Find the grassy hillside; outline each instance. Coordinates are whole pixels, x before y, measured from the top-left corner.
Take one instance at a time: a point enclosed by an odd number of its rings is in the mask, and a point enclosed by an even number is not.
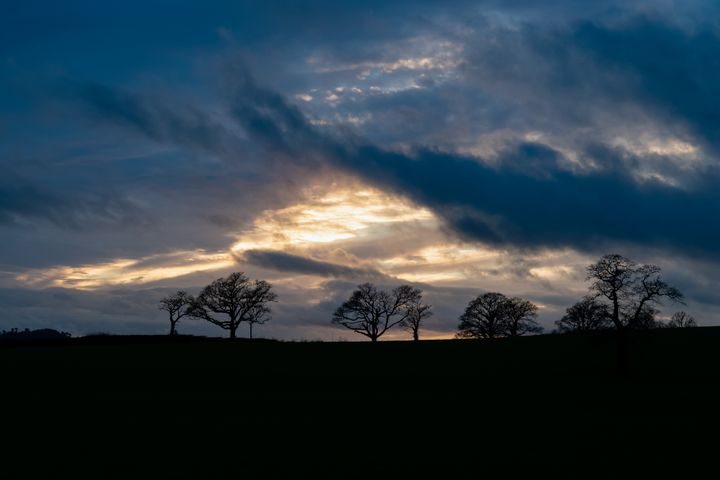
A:
[[[384,379],[413,382],[436,378],[466,379],[476,381],[514,378],[551,380],[570,377],[598,379],[617,376],[618,345],[614,333],[586,335],[550,335],[492,340],[447,340],[416,342],[280,342],[264,340],[247,341],[185,336],[99,336],[40,342],[0,342],[0,373],[19,381],[37,377],[47,381],[85,380],[84,375],[93,377],[93,386],[115,389],[142,387],[145,380],[152,380],[151,388],[175,387],[176,376],[182,377],[182,388],[193,387],[192,383],[220,380],[223,389],[243,388],[234,378],[268,380],[281,378],[298,382],[320,377],[346,383],[345,380]],[[637,379],[685,380],[720,376],[720,327],[687,329],[668,329],[634,333],[627,338],[627,376]],[[131,383],[123,384],[125,374],[130,377]],[[108,375],[98,376],[98,371],[105,371]],[[156,378],[168,379],[157,384]]]
[[[112,467],[104,475],[122,477],[138,474],[141,460],[159,462],[162,474],[193,477],[243,473],[267,454],[277,461],[259,464],[269,473],[293,460],[298,472],[337,472],[337,465],[354,472],[423,470],[431,465],[464,476],[497,467],[509,473],[519,468],[543,469],[565,478],[616,477],[618,473],[647,473],[649,468],[689,470],[695,464],[685,459],[714,454],[714,435],[717,425],[717,386],[720,375],[720,327],[640,332],[628,338],[627,369],[620,375],[617,369],[617,342],[613,335],[556,335],[489,341],[453,341],[354,343],[297,343],[208,339],[188,337],[97,337],[42,343],[0,345],[0,374],[4,380],[5,432],[11,432],[17,452],[68,450]]]

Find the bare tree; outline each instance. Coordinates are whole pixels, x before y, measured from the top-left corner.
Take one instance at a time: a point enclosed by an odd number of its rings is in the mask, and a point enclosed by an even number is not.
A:
[[[643,320],[647,320],[648,314],[652,313],[654,321],[654,315],[658,311],[653,307],[660,304],[662,299],[665,298],[677,303],[684,303],[682,293],[674,287],[670,286],[660,279],[660,275],[661,269],[654,265],[642,265],[636,271],[636,279],[633,291],[633,298],[630,305],[631,310],[628,312],[631,316],[627,317],[626,324],[631,328],[644,328]],[[649,324],[655,326],[655,322]]]
[[[265,304],[261,304],[263,305],[259,305],[251,311],[249,313],[246,320],[249,325],[249,336],[251,340],[253,337],[253,326],[256,324],[261,325],[265,323],[270,319],[269,315],[271,311],[269,307]]]
[[[697,326],[695,319],[690,315],[683,311],[680,311],[673,314],[671,319],[667,326],[671,328],[688,328]]]
[[[591,331],[607,329],[612,326],[610,310],[607,305],[599,302],[594,297],[585,297],[584,299],[572,306],[566,309],[566,314],[559,320],[555,322],[561,332],[582,331]]]
[[[506,336],[521,336],[527,334],[536,334],[542,332],[543,328],[536,322],[538,307],[531,302],[517,297],[513,297],[506,300],[504,308],[506,319]]]
[[[600,260],[588,267],[588,280],[593,280],[590,289],[594,298],[603,298],[609,301],[610,318],[616,330],[651,328],[654,324],[654,316],[657,311],[655,306],[660,305],[663,299],[668,299],[675,302],[683,303],[683,295],[675,288],[670,286],[660,278],[660,268],[653,265],[640,265],[620,255],[613,254],[603,256]]]
[[[403,324],[410,314],[410,306],[418,301],[421,296],[421,291],[408,285],[402,285],[390,291],[380,290],[371,283],[363,283],[351,295],[333,314],[332,323],[343,326],[357,333],[364,335],[374,342],[391,328],[397,325]]]
[[[468,304],[465,311],[460,318],[460,323],[457,335],[460,338],[494,338],[502,336],[507,332],[507,322],[506,309],[507,297],[501,293],[493,292],[489,292],[478,296]]]
[[[589,266],[587,279],[593,281],[590,288],[596,297],[602,296],[610,301],[611,321],[617,330],[622,330],[624,326],[621,317],[621,307],[624,300],[630,296],[634,285],[634,273],[636,269],[635,262],[616,254],[604,255],[599,261]]]
[[[538,307],[531,302],[517,297],[509,298],[501,293],[490,292],[480,295],[470,302],[460,319],[457,337],[462,338],[494,338],[506,336],[519,336],[534,333],[540,333],[543,329],[536,321]]]
[[[656,319],[656,315],[660,311],[646,304],[640,311],[635,313],[631,320],[627,321],[628,328],[631,328],[635,330],[646,330],[658,328],[663,325]]]
[[[236,333],[240,324],[245,321],[255,323],[259,323],[270,311],[268,303],[275,301],[277,297],[268,282],[261,280],[252,281],[240,271],[231,274],[226,278],[219,278],[204,288],[190,308],[189,315],[209,322],[229,331],[230,338],[236,338]],[[217,315],[222,315],[218,319]]]
[[[159,309],[169,313],[170,329],[169,335],[176,335],[177,331],[176,326],[179,320],[189,314],[188,310],[193,301],[192,297],[182,290],[178,290],[175,294],[167,296],[160,300]]]
[[[410,301],[407,307],[407,315],[402,325],[404,328],[412,333],[414,342],[419,340],[419,331],[425,319],[433,315],[432,306],[422,302],[422,296],[420,293]]]

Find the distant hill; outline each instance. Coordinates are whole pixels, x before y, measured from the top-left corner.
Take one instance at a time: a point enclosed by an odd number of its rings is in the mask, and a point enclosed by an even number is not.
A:
[[[33,330],[25,329],[21,331],[17,329],[13,329],[9,331],[2,331],[0,334],[0,342],[29,341],[33,342],[37,341],[60,340],[69,339],[72,334],[51,329],[39,329]]]

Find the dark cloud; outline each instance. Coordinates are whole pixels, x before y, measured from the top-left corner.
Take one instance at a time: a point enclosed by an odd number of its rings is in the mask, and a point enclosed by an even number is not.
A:
[[[296,108],[287,104],[275,94],[260,88],[243,77],[241,85],[251,85],[250,94],[235,96],[241,107],[233,110],[249,133],[268,148],[281,144],[281,153],[327,162],[355,173],[374,185],[397,192],[433,209],[463,235],[493,244],[528,247],[565,246],[588,248],[613,242],[639,243],[664,246],[678,250],[715,255],[720,233],[712,221],[720,211],[720,195],[715,187],[720,177],[712,170],[689,191],[655,181],[637,182],[624,170],[603,169],[599,171],[573,172],[556,166],[563,155],[548,146],[537,143],[522,143],[504,153],[498,167],[491,167],[481,159],[421,148],[408,155],[383,149],[354,138],[340,137],[321,133],[303,119]],[[606,147],[602,155],[612,156],[613,151]],[[613,160],[619,165],[625,160]]]
[[[206,152],[218,154],[225,150],[225,144],[232,138],[221,124],[203,111],[189,107],[183,108],[183,104],[165,105],[157,99],[149,99],[145,96],[97,84],[90,84],[75,89],[74,93],[84,105],[90,107],[91,116],[101,120],[110,120],[135,129],[153,140],[202,149]]]
[[[638,121],[651,121],[667,125],[683,136],[685,128],[715,152],[718,144],[718,93],[720,82],[716,59],[720,56],[720,37],[715,26],[707,23],[683,24],[674,17],[650,16],[620,16],[614,21],[576,21],[564,26],[549,26],[525,23],[514,29],[490,26],[479,29],[466,58],[465,71],[477,86],[504,96],[522,100],[525,122],[553,122],[544,128],[570,130],[579,125],[593,125],[600,129],[593,134],[602,136],[607,130],[615,131],[614,126],[602,123],[613,117],[622,127]]]
[[[587,143],[582,154],[604,166],[598,170],[571,171],[562,153],[540,142],[522,142],[501,151],[493,166],[483,159],[419,147],[408,153],[400,153],[367,143],[361,138],[319,129],[311,125],[299,109],[289,103],[278,93],[258,85],[246,68],[236,68],[225,74],[231,93],[230,112],[249,137],[262,145],[269,153],[289,164],[300,163],[307,167],[329,165],[348,171],[379,187],[392,190],[434,210],[463,236],[496,245],[525,247],[566,246],[585,249],[615,243],[632,243],[661,246],[692,253],[715,255],[720,233],[711,220],[720,212],[720,194],[715,187],[720,178],[714,169],[705,170],[703,177],[688,188],[678,188],[655,180],[639,181],[631,176],[628,166],[643,161],[615,147]],[[109,116],[128,117],[123,109],[104,111]],[[134,124],[145,125],[143,117],[133,120]]]
[[[503,168],[490,168],[475,159],[431,151],[419,151],[413,158],[366,146],[353,151],[343,161],[367,178],[378,179],[386,186],[410,196],[420,203],[430,206],[463,234],[491,243],[524,246],[568,246],[589,248],[603,241],[634,242],[714,254],[720,235],[720,229],[711,227],[711,221],[720,211],[720,198],[715,187],[719,177],[713,175],[691,192],[655,182],[638,183],[623,173],[605,171],[587,174],[577,174],[561,170],[546,170],[547,179]],[[533,152],[520,145],[516,156]],[[531,163],[537,160],[531,157],[527,160]]]
[[[342,265],[329,262],[320,261],[305,257],[291,254],[280,251],[258,250],[250,250],[243,253],[239,260],[258,266],[271,269],[287,272],[328,277],[340,277],[353,278],[357,277],[366,278],[383,278],[384,276],[375,270],[366,268],[359,268]]]
[[[609,27],[588,22],[582,23],[576,27],[568,38],[558,38],[557,42],[566,42],[590,56],[600,67],[610,71],[619,71],[634,80],[634,88],[626,93],[625,97],[631,97],[670,119],[686,122],[693,132],[715,151],[719,148],[720,114],[720,71],[717,67],[720,56],[720,36],[714,27],[701,25],[690,32],[657,19],[641,18],[616,27]]]
[[[0,224],[13,225],[31,225],[40,220],[59,227],[85,230],[105,225],[132,224],[141,224],[147,219],[140,209],[121,195],[108,192],[103,193],[94,191],[79,192],[56,192],[36,186],[23,178],[6,171],[0,181]]]
[[[3,177],[0,184],[0,223],[13,223],[17,221],[19,217],[43,217],[51,220],[57,218],[58,199],[44,192],[40,191],[18,177],[9,175],[6,173]]]

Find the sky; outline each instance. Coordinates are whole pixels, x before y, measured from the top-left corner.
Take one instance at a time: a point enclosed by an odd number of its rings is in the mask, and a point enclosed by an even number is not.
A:
[[[435,313],[421,334],[424,338],[451,338],[466,304],[481,292],[496,291],[529,299],[539,306],[539,321],[547,330],[588,291],[585,268],[603,254],[615,253],[662,267],[665,279],[686,294],[686,306],[665,305],[660,318],[684,308],[702,325],[720,325],[720,187],[720,6],[711,1],[428,1],[424,0],[304,1],[93,1],[5,0],[0,23],[0,328],[54,328],[72,333],[163,334],[170,328],[158,299],[181,288],[194,294],[211,281],[237,270],[271,283],[278,295],[271,321],[257,328],[255,335],[292,340],[361,340],[351,332],[330,324],[332,313],[359,283],[370,281],[385,288],[407,283],[420,287]],[[180,333],[221,336],[227,333],[203,321],[182,320]],[[407,332],[394,331],[384,338],[411,338]]]

